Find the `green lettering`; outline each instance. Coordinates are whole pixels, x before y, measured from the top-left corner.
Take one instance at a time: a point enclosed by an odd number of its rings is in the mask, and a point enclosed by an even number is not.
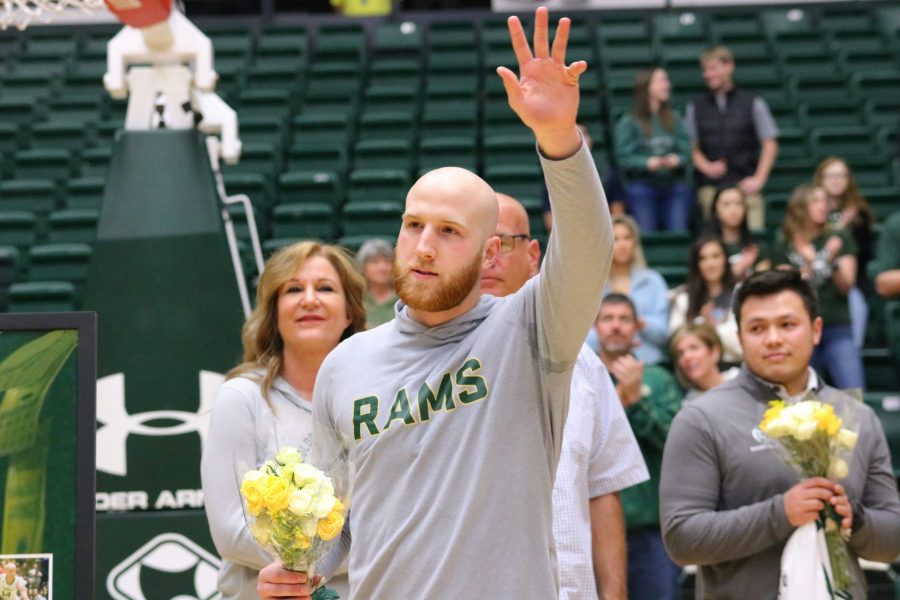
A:
[[[474,358],[470,358],[459,369],[456,374],[456,382],[458,386],[463,387],[470,388],[474,387],[474,390],[468,389],[459,391],[458,396],[460,402],[464,404],[470,404],[483,399],[487,396],[487,385],[482,375],[476,374],[482,366],[479,360]],[[466,371],[472,372],[467,375]]]
[[[357,441],[361,439],[361,426],[365,424],[370,436],[377,436],[379,433],[376,422],[379,401],[377,396],[368,396],[354,400],[354,412],[353,416],[354,438]],[[363,412],[364,407],[368,410]]]
[[[438,389],[436,395],[427,382],[424,382],[418,393],[418,402],[419,414],[421,422],[426,422],[430,420],[430,412],[447,411],[453,410],[455,406],[453,399],[451,378],[449,373],[444,373],[438,385]]]
[[[388,418],[383,429],[387,431],[393,420],[402,419],[405,425],[410,425],[415,424],[415,420],[411,413],[407,392],[405,388],[401,388],[397,393]]]

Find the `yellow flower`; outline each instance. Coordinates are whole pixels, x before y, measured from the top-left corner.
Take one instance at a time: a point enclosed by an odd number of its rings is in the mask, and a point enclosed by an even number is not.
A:
[[[799,441],[806,441],[812,438],[815,433],[817,426],[815,422],[805,421],[798,424],[796,430],[793,434],[794,438]]]
[[[294,547],[301,550],[307,550],[311,545],[309,537],[300,532],[297,532],[294,538]]]
[[[765,411],[763,419],[759,427],[765,432],[767,427],[770,422],[777,418],[784,408],[785,404],[783,400],[774,400],[769,402],[770,408]]]
[[[321,539],[325,541],[329,541],[335,538],[340,533],[344,523],[344,519],[340,512],[336,511],[332,511],[323,519],[319,520],[317,527],[318,534]]]
[[[332,510],[339,513],[343,514],[346,508],[343,504],[339,499],[335,498],[335,502],[334,506]]]
[[[269,478],[264,489],[262,494],[266,507],[270,513],[278,512],[287,508],[290,502],[290,488],[287,482],[280,478],[274,476]]]
[[[252,479],[245,479],[242,483],[240,489],[241,493],[246,500],[248,509],[252,516],[258,516],[261,511],[265,506],[265,502],[263,498],[263,489],[258,480]]]

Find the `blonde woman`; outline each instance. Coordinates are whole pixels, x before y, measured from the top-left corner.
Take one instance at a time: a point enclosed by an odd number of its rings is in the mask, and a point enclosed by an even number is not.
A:
[[[646,364],[654,364],[660,362],[663,358],[668,336],[668,314],[669,310],[667,285],[664,279],[657,271],[647,268],[640,239],[640,230],[635,220],[629,216],[619,215],[612,218],[614,238],[612,264],[609,278],[604,291],[604,296],[614,292],[628,296],[635,305],[640,328],[638,335],[638,345],[633,349],[633,354]],[[595,351],[599,350],[599,342],[593,328],[588,335],[587,342]]]
[[[201,464],[202,482],[211,534],[223,562],[219,572],[218,587],[223,599],[242,600],[256,599],[257,571],[271,562],[271,558],[250,537],[241,506],[235,471],[236,462],[258,463],[273,456],[282,445],[295,445],[304,454],[309,450],[312,427],[312,394],[318,370],[328,353],[349,336],[365,329],[366,315],[363,302],[365,283],[350,255],[339,247],[308,241],[291,245],[276,252],[267,262],[257,288],[257,306],[242,328],[243,362],[228,373],[226,381],[216,395]]]
[[[789,200],[781,237],[776,242],[772,257],[775,268],[795,267],[809,280],[817,292],[820,316],[824,319],[821,339],[814,352],[811,364],[817,371],[828,373],[834,386],[838,388],[862,388],[864,384],[862,361],[852,338],[848,293],[855,286],[857,269],[856,245],[852,237],[844,230],[831,228],[828,219],[828,201],[824,188],[810,185],[796,187]]]
[[[686,391],[684,398],[685,402],[694,400],[705,392],[736,376],[739,371],[739,367],[732,367],[724,372],[720,370],[720,364],[723,354],[723,345],[715,329],[707,323],[686,323],[674,332],[669,343],[669,353],[673,363],[676,378]]]

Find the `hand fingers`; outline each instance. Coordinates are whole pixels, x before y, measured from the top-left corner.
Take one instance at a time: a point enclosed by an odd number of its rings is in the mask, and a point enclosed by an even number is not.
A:
[[[257,588],[257,592],[261,598],[277,598],[281,599],[298,598],[296,599],[310,598],[312,591],[309,586],[302,584],[288,584],[260,583]]]
[[[801,482],[803,487],[813,487],[826,488],[834,493],[835,493],[837,484],[831,480],[823,477],[812,477]]]
[[[559,21],[552,47],[552,57],[554,61],[564,64],[571,23],[570,18],[563,18]]]
[[[578,61],[564,68],[567,74],[573,81],[577,81],[580,76],[587,70],[587,63],[584,61]]]
[[[497,74],[500,76],[508,96],[509,102],[511,106],[515,106],[519,102],[521,95],[517,76],[509,69],[505,67],[497,67]]]
[[[534,55],[538,58],[549,58],[548,21],[548,9],[545,7],[539,7],[535,14],[535,22],[533,43],[534,47]]]
[[[515,16],[511,16],[508,20],[508,27],[510,35],[512,47],[516,56],[520,69],[527,62],[534,59],[530,49],[520,20]]]

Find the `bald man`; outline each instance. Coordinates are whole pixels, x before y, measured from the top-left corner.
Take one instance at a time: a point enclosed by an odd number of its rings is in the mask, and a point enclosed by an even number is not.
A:
[[[637,443],[608,372],[596,354],[584,344],[581,349],[573,372],[568,413],[564,429],[562,449],[553,490],[553,533],[558,559],[561,600],[627,600],[626,554],[624,517],[618,491],[650,479]],[[501,241],[500,253],[496,261],[482,269],[481,292],[502,298],[516,292],[539,271],[540,247],[536,240],[531,239],[528,216],[523,206],[511,196],[498,193],[499,217],[496,232]]]
[[[394,272],[399,299],[393,321],[349,338],[328,356],[318,374],[313,400],[316,437],[346,438],[355,477],[349,522],[341,537],[341,549],[349,552],[350,600],[391,600],[476,598],[546,600],[559,596],[552,530],[551,491],[562,440],[571,375],[580,347],[598,308],[611,257],[612,237],[608,208],[593,161],[575,126],[582,62],[564,65],[570,21],[561,19],[551,53],[546,8],[535,15],[534,55],[515,16],[510,19],[510,32],[521,75],[499,68],[512,108],[535,135],[557,219],[543,273],[507,299],[480,295],[480,268],[497,260],[502,241],[494,235],[499,212],[494,191],[476,175],[458,168],[439,169],[423,176],[409,191],[396,248]],[[290,574],[275,564],[261,570],[258,590],[263,598],[309,597],[305,574]],[[337,551],[316,566],[326,577],[344,555]]]

